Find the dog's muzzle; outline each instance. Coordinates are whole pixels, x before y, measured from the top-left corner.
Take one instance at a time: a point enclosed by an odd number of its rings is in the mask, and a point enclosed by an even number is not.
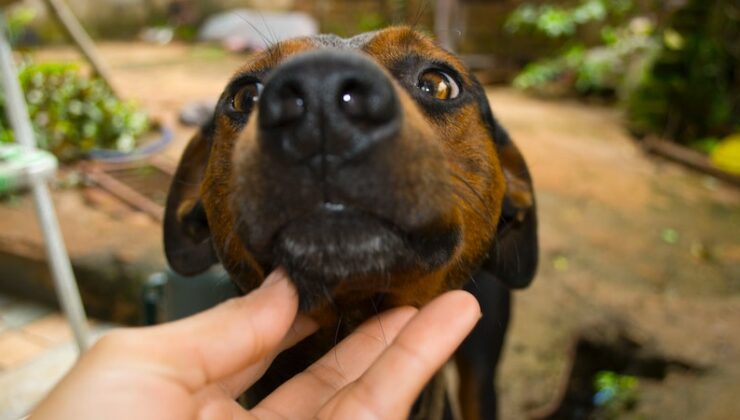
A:
[[[442,150],[416,108],[405,106],[404,91],[380,65],[359,53],[343,50],[317,50],[296,55],[277,66],[265,77],[252,126],[244,131],[235,150],[236,188],[232,197],[234,209],[239,214],[238,237],[260,263],[285,267],[298,287],[303,309],[322,303],[341,286],[347,291],[382,292],[394,287],[386,281],[391,274],[417,270],[430,271],[448,261],[456,251],[461,238],[449,195],[438,186],[444,185],[445,168]]]

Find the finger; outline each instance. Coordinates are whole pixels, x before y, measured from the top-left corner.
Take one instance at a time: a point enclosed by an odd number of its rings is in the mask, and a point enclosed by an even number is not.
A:
[[[295,289],[281,269],[269,275],[262,287],[245,296],[228,301],[214,308],[188,318],[164,325],[114,334],[107,340],[103,338],[101,345],[107,349],[103,354],[118,353],[120,357],[114,360],[124,360],[142,369],[147,369],[178,382],[190,390],[197,390],[205,385],[224,378],[242,370],[274,351],[289,332],[297,314],[298,298]],[[308,331],[296,331],[297,336],[306,335]]]
[[[328,353],[306,370],[283,385],[258,405],[252,412],[259,418],[264,411],[278,414],[283,418],[310,418],[339,390],[359,377],[394,339],[408,321],[418,312],[409,306],[388,311],[366,322]]]
[[[273,351],[257,362],[249,366],[241,371],[227,377],[220,381],[219,387],[227,393],[230,397],[235,398],[242,394],[261,377],[262,377],[277,355],[287,349],[292,347],[314,332],[318,327],[316,323],[305,315],[298,315],[295,322],[279,346]]]
[[[370,368],[355,382],[344,389],[325,406],[320,410],[318,418],[351,418],[356,419],[403,418],[425,385],[439,368],[444,364],[473,328],[480,317],[480,308],[475,298],[467,292],[455,291],[446,294],[436,299],[425,307],[406,325],[397,338]]]
[[[196,420],[221,420],[225,419],[238,420],[257,420],[257,418],[248,412],[235,401],[227,398],[223,398],[209,402],[200,409]]]

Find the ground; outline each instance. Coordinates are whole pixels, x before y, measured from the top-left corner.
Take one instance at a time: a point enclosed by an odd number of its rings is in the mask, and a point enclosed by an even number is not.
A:
[[[566,380],[575,337],[615,328],[659,358],[676,361],[662,380],[639,378],[637,404],[627,417],[669,419],[730,419],[740,413],[740,337],[736,332],[740,321],[740,191],[716,180],[645,155],[623,127],[619,111],[600,105],[537,99],[509,89],[492,88],[488,91],[494,111],[523,151],[534,176],[539,210],[542,259],[538,276],[529,289],[516,292],[513,319],[498,380],[503,419],[518,419],[556,399]],[[126,97],[136,100],[165,123],[176,127],[176,111],[189,101],[216,97],[243,58],[203,47],[192,48],[181,46],[158,47],[135,44],[105,44],[100,50],[114,73],[116,85]],[[177,127],[175,144],[165,153],[174,161],[193,130]],[[75,58],[73,51],[45,51],[45,57]]]
[[[553,396],[565,370],[565,346],[577,332],[607,325],[621,325],[631,336],[664,357],[707,368],[700,373],[683,374],[671,371],[661,384],[644,379],[637,412],[647,418],[729,419],[740,412],[740,338],[736,333],[740,318],[740,192],[697,173],[646,156],[620,125],[620,113],[610,109],[578,103],[539,101],[508,90],[491,90],[492,107],[524,151],[535,180],[539,208],[542,257],[538,276],[530,289],[516,293],[514,320],[498,383],[503,395],[503,410],[507,418],[520,418],[523,408],[540,406]]]

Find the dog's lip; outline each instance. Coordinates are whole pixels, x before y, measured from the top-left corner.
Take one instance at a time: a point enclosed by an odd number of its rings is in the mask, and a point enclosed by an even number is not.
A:
[[[278,237],[286,228],[295,223],[304,223],[314,221],[317,219],[346,218],[350,218],[359,222],[371,220],[382,225],[382,227],[400,236],[404,236],[401,228],[390,220],[374,213],[349,204],[336,201],[324,201],[313,209],[289,221],[276,230],[273,240]]]
[[[297,224],[314,223],[320,220],[327,220],[332,219],[339,220],[344,218],[351,219],[359,224],[363,221],[371,221],[383,229],[404,240],[406,236],[403,229],[396,224],[389,220],[371,212],[364,210],[349,204],[337,201],[324,201],[317,205],[311,210],[305,211],[286,221],[274,230],[262,247],[253,247],[257,255],[260,255],[268,260],[272,259],[272,253],[275,251],[274,246],[279,243],[281,238],[288,229]]]

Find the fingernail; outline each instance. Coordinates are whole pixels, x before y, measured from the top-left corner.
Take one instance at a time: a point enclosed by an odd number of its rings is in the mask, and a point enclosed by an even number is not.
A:
[[[285,279],[287,276],[284,270],[280,268],[278,268],[269,275],[262,283],[261,288],[269,287]]]

